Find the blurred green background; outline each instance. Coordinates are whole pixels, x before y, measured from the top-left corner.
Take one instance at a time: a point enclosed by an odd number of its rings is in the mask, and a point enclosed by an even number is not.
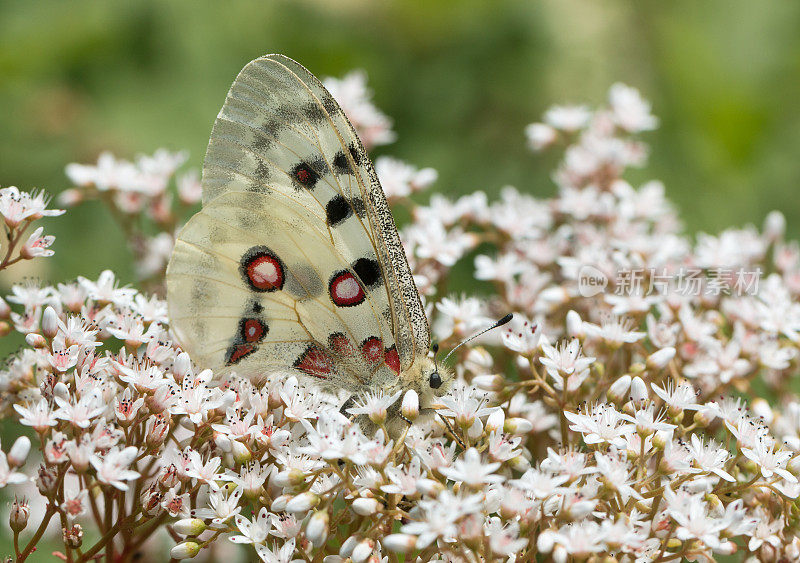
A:
[[[788,216],[790,236],[800,236],[800,58],[800,2],[743,0],[673,1],[522,0],[277,2],[121,1],[0,1],[0,186],[41,187],[54,194],[70,186],[62,170],[68,162],[93,163],[102,149],[127,159],[162,147],[191,150],[190,167],[200,167],[211,126],[234,77],[246,62],[268,52],[281,52],[295,58],[319,76],[340,76],[354,68],[366,69],[377,106],[394,119],[399,141],[376,151],[439,170],[438,192],[454,196],[480,189],[492,193],[509,184],[540,196],[552,195],[552,157],[535,156],[526,149],[523,129],[553,103],[602,103],[611,84],[619,80],[641,89],[662,121],[660,129],[643,137],[652,147],[651,165],[632,180],[663,179],[690,232],[719,230],[749,222],[760,224],[769,209],[780,209]],[[54,258],[36,260],[11,270],[56,282],[113,268],[125,282],[135,282],[131,260],[119,230],[101,204],[92,202],[41,224],[56,237]],[[0,273],[0,287],[11,280]]]
[[[661,178],[691,232],[761,221],[769,209],[780,209],[788,216],[791,234],[798,236],[800,164],[800,3],[738,0],[698,1],[459,1],[219,2],[175,1],[104,2],[41,0],[0,3],[0,185],[44,188],[54,194],[69,186],[63,170],[68,162],[93,162],[104,148],[125,159],[163,147],[191,150],[190,166],[200,167],[211,126],[233,78],[247,61],[267,52],[281,52],[295,58],[319,76],[340,76],[354,67],[367,70],[377,106],[394,118],[399,141],[376,151],[440,170],[437,192],[455,195],[481,189],[492,193],[508,183],[543,197],[555,191],[549,177],[554,161],[528,152],[522,129],[552,103],[603,102],[609,85],[619,80],[639,88],[653,103],[662,128],[644,137],[652,146],[652,166],[633,179]],[[35,261],[36,275],[55,282],[112,268],[127,282],[135,279],[120,233],[100,204],[94,202],[43,224],[57,239],[53,259]]]

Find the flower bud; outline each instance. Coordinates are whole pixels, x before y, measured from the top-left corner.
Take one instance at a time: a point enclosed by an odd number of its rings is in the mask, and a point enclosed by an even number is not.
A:
[[[648,357],[645,362],[648,369],[656,371],[660,370],[667,366],[674,357],[676,353],[676,349],[673,347],[665,347],[655,352]]]
[[[353,563],[362,563],[367,560],[372,553],[375,547],[375,541],[371,538],[366,538],[357,544],[354,548],[351,557]]]
[[[272,512],[281,512],[285,511],[288,501],[292,498],[291,495],[281,495],[274,499],[270,507]]]
[[[581,339],[585,337],[585,333],[582,320],[579,314],[573,310],[569,310],[566,316],[566,326],[568,335],[574,337]]]
[[[505,412],[500,408],[496,408],[488,417],[486,423],[486,431],[491,433],[496,430],[503,428],[505,421]]]
[[[276,486],[284,487],[297,485],[304,482],[306,475],[300,469],[292,468],[280,472],[275,475],[273,482]]]
[[[53,388],[53,395],[62,399],[62,400],[69,401],[70,397],[69,387],[62,381],[58,381]]]
[[[607,396],[609,400],[619,405],[625,401],[628,395],[631,383],[631,375],[625,374],[617,379],[609,388],[607,392]]]
[[[630,397],[633,402],[637,403],[648,399],[648,393],[647,388],[645,383],[641,377],[635,376],[631,382]]]
[[[393,552],[400,553],[408,553],[415,549],[417,540],[416,536],[400,533],[396,533],[385,537],[382,541],[382,546]]]
[[[44,311],[42,318],[41,325],[42,331],[45,337],[52,339],[58,332],[58,316],[55,310],[52,306],[47,306]]]
[[[313,513],[306,526],[305,536],[314,546],[318,548],[325,544],[328,536],[329,528],[329,516],[326,510],[321,510]]]
[[[191,360],[187,352],[181,352],[176,357],[173,363],[172,369],[175,379],[179,384],[183,379],[191,370]]]
[[[203,532],[207,527],[204,521],[198,518],[183,518],[174,523],[173,526],[174,531],[183,536],[196,536]]]
[[[416,420],[419,414],[419,401],[418,394],[412,389],[410,389],[404,394],[401,405],[401,414],[409,420],[413,421]]]
[[[381,508],[381,504],[377,499],[371,498],[357,498],[352,502],[351,507],[356,514],[363,516],[368,516],[377,512]]]
[[[483,375],[477,376],[472,379],[472,384],[477,388],[489,392],[494,392],[501,391],[505,386],[506,380],[501,374],[491,374],[487,375]]]
[[[62,533],[64,544],[70,548],[75,549],[80,548],[82,544],[83,531],[80,524],[73,524],[73,525],[63,529]]]
[[[26,436],[20,436],[14,443],[8,453],[7,458],[8,463],[11,468],[15,468],[23,465],[30,451],[31,445],[30,439]]]
[[[532,431],[533,425],[528,419],[517,417],[506,419],[504,426],[504,432],[514,435],[523,435]]]
[[[764,234],[768,241],[774,241],[782,239],[784,235],[786,227],[786,220],[783,214],[779,211],[772,211],[766,216],[763,228]]]
[[[26,527],[30,514],[30,509],[27,502],[15,499],[14,503],[12,504],[9,519],[9,525],[14,532],[20,532]]]
[[[768,402],[761,397],[757,397],[751,402],[750,406],[754,414],[762,418],[766,424],[771,424],[774,419],[774,413]]]
[[[537,541],[537,547],[538,551],[544,554],[550,553],[553,549],[555,542],[556,537],[554,532],[550,530],[546,530],[539,534]]]
[[[10,319],[11,308],[4,299],[0,296],[0,319]]]
[[[339,553],[340,556],[345,558],[350,557],[353,551],[359,540],[356,536],[350,536],[343,542],[340,548]]]
[[[474,422],[471,427],[467,431],[467,435],[469,439],[474,441],[478,439],[482,436],[484,429],[483,423],[480,418],[476,418]]]
[[[200,551],[200,546],[197,542],[191,541],[187,541],[176,545],[170,551],[170,557],[177,560],[192,558]]]
[[[315,494],[310,492],[306,492],[296,496],[287,502],[285,510],[292,513],[303,513],[318,505],[321,499]]]
[[[523,473],[528,470],[531,466],[530,460],[529,460],[523,456],[519,455],[507,461],[513,470]]]
[[[46,339],[42,335],[35,333],[28,333],[25,337],[26,343],[30,346],[37,349],[44,348],[48,346]]]
[[[232,441],[232,450],[231,452],[234,460],[238,465],[242,465],[248,461],[252,458],[252,454],[248,447],[244,444],[237,440]]]
[[[44,496],[47,496],[54,491],[58,483],[58,469],[55,467],[48,467],[43,464],[39,466],[37,478],[36,478],[35,482],[38,489]]]
[[[6,336],[11,333],[11,325],[7,322],[4,321],[0,321],[0,337],[2,337]]]

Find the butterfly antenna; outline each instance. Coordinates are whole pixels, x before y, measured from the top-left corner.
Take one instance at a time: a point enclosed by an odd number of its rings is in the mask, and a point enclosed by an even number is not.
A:
[[[513,317],[513,313],[509,313],[491,326],[483,330],[464,340],[455,347],[445,356],[444,361],[446,362],[449,357],[458,349],[465,344],[471,341],[487,332],[504,325],[511,321]]]

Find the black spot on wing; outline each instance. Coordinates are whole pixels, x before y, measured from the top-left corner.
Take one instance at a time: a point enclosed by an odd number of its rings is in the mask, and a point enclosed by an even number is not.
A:
[[[360,148],[357,143],[353,142],[349,144],[348,149],[355,164],[359,165],[363,164],[365,159],[364,154]]]
[[[334,168],[338,173],[345,174],[353,174],[347,157],[343,151],[339,151],[335,156],[333,160],[333,164]]]
[[[320,105],[313,101],[310,101],[302,107],[301,111],[312,124],[318,125],[327,119],[327,113]]]
[[[361,280],[366,287],[373,287],[377,285],[381,282],[382,277],[380,265],[375,259],[361,257],[352,266],[353,270]]]
[[[326,204],[326,218],[328,226],[336,226],[349,217],[353,211],[349,203],[342,195],[336,195]]]
[[[351,199],[350,204],[355,213],[360,217],[363,218],[365,214],[365,207],[363,199],[360,197],[355,197]]]
[[[268,180],[270,176],[270,168],[263,161],[259,160],[255,170],[255,173],[258,178],[262,180]]]
[[[300,162],[293,167],[291,174],[294,182],[308,189],[312,189],[316,184],[320,178],[320,174],[312,168],[311,164],[304,162]]]
[[[329,115],[334,116],[340,113],[340,109],[338,104],[330,93],[325,92],[321,99],[322,104],[325,110]]]

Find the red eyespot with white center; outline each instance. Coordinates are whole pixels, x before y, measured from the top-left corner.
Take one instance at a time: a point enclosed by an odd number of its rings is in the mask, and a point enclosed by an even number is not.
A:
[[[377,337],[369,337],[361,344],[361,352],[364,359],[370,364],[376,364],[384,360],[384,352],[382,340]]]
[[[331,374],[333,370],[333,361],[331,357],[318,347],[313,345],[308,347],[304,353],[294,362],[294,367],[299,370],[309,375],[323,379],[327,379]]]
[[[400,358],[395,346],[391,346],[393,347],[386,349],[385,353],[384,360],[388,367],[398,375],[399,375],[400,371]]]
[[[259,319],[250,318],[241,320],[240,335],[243,340],[248,343],[258,342],[263,338],[267,331],[267,327]]]
[[[363,288],[357,278],[350,271],[342,271],[335,274],[331,279],[329,286],[329,292],[332,300],[335,305],[343,307],[355,306],[363,302],[366,296]]]
[[[240,266],[240,271],[245,282],[254,290],[260,292],[269,292],[279,290],[283,287],[285,279],[285,270],[282,261],[266,247],[260,246],[249,249],[243,257]]]

